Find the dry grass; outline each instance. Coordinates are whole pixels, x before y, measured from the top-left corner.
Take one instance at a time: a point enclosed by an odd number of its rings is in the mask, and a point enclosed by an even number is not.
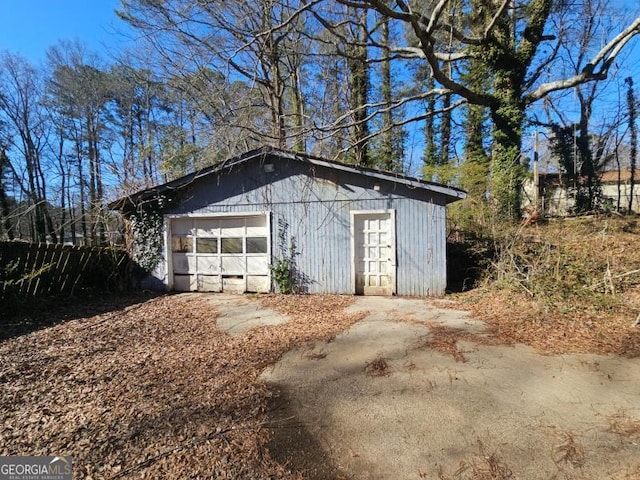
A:
[[[500,339],[491,334],[476,334],[459,329],[431,322],[427,322],[429,329],[429,338],[423,345],[428,348],[433,349],[445,354],[449,354],[458,362],[466,362],[467,360],[463,353],[459,348],[458,341],[467,341],[484,345],[497,345],[506,343],[503,339]]]
[[[441,480],[509,480],[515,478],[512,471],[504,462],[498,453],[487,448],[485,444],[479,439],[476,440],[476,452],[468,459],[461,461],[458,469],[451,475],[446,475],[441,467],[438,478]]]
[[[486,322],[495,337],[506,343],[522,343],[530,345],[544,353],[610,353],[631,357],[640,356],[640,326],[632,326],[640,311],[640,255],[636,252],[640,241],[640,228],[632,220],[596,219],[563,221],[511,233],[507,238],[500,259],[494,263],[491,278],[476,290],[456,296],[458,304],[453,307],[469,309],[473,316]],[[533,236],[536,242],[528,241]]]
[[[556,445],[554,450],[555,456],[554,461],[558,464],[569,464],[575,467],[579,467],[583,466],[586,460],[586,450],[576,437],[576,435],[570,432],[561,432],[557,434],[560,441],[559,445]]]
[[[340,296],[267,297],[264,304],[290,315],[290,321],[285,324],[256,329],[238,337],[230,337],[216,328],[216,314],[207,295],[178,295],[160,297],[130,308],[74,320],[0,343],[0,455],[74,455],[74,478],[95,479],[120,478],[300,478],[270,458],[266,448],[267,400],[272,393],[256,379],[261,371],[295,346],[332,337],[347,328],[361,317],[342,313],[354,299]]]
[[[608,417],[609,425],[609,432],[625,437],[630,437],[640,435],[640,420],[635,419],[630,417],[624,410],[620,410],[615,414]]]
[[[539,352],[549,354],[579,353],[616,354],[631,358],[640,356],[640,327],[632,326],[630,316],[616,310],[610,311],[579,307],[560,309],[549,309],[524,294],[507,290],[480,289],[458,297],[460,301],[456,308],[468,309],[473,317],[482,320],[489,326],[494,337],[507,344],[523,343],[532,346]]]

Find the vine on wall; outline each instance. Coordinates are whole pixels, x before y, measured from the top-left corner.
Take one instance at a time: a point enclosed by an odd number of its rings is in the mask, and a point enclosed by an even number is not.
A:
[[[278,223],[278,237],[279,255],[274,260],[270,267],[274,283],[276,284],[280,293],[287,294],[300,293],[300,287],[296,263],[296,257],[299,253],[296,244],[295,237],[289,237],[288,232],[288,225],[284,220],[280,219]]]
[[[129,213],[128,217],[130,232],[130,252],[133,259],[145,273],[149,273],[164,259],[163,250],[163,214],[169,203],[167,197],[162,197],[154,201],[139,205],[134,212]]]

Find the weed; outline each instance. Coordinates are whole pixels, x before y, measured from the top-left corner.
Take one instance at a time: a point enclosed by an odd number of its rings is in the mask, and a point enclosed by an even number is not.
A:
[[[620,410],[615,414],[609,417],[609,427],[608,431],[617,435],[628,437],[640,434],[640,420],[637,420],[630,417],[628,415],[624,410]]]
[[[586,458],[585,449],[579,442],[574,434],[570,432],[563,432],[558,435],[562,441],[555,448],[556,458],[554,459],[556,463],[568,463],[575,467],[581,467],[585,462]]]
[[[386,360],[382,356],[378,355],[375,359],[367,363],[365,367],[365,371],[368,376],[375,377],[379,377],[386,376],[390,375],[391,371],[389,366]]]
[[[582,221],[564,221],[536,229],[536,235],[531,235],[523,228],[505,228],[494,236],[496,254],[485,279],[503,288],[512,288],[525,292],[533,298],[537,298],[551,306],[571,300],[590,304],[603,309],[619,308],[620,304],[616,295],[637,284],[640,278],[639,262],[635,255],[631,255],[632,245],[636,239],[625,233],[618,233],[605,221],[598,226]]]
[[[458,342],[462,340],[484,345],[494,345],[504,343],[504,341],[498,339],[492,335],[487,335],[477,334],[460,329],[447,326],[431,322],[428,323],[430,334],[428,339],[423,345],[443,353],[452,355],[456,362],[464,363],[468,361],[464,354],[458,347]]]
[[[460,462],[460,467],[450,476],[446,475],[442,467],[439,468],[438,477],[441,480],[507,480],[515,478],[511,469],[506,465],[500,457],[497,452],[491,452],[479,438],[476,442],[477,449],[471,458]]]

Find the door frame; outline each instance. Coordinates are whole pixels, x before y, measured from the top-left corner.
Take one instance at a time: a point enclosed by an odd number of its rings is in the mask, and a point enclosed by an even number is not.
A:
[[[165,261],[164,262],[166,270],[166,286],[169,291],[173,291],[174,287],[173,259],[171,247],[172,232],[171,229],[173,219],[183,219],[187,218],[198,219],[213,219],[218,218],[262,216],[266,217],[267,239],[267,257],[270,263],[272,260],[272,250],[271,211],[259,210],[261,211],[223,212],[190,213],[178,214],[167,214],[163,215],[163,229],[164,245],[163,252]],[[271,270],[268,271],[269,286],[272,282]],[[245,289],[246,287],[246,275],[245,277]]]
[[[376,215],[389,214],[390,224],[389,234],[390,236],[390,260],[391,271],[390,269],[392,295],[396,295],[397,277],[396,235],[396,214],[395,209],[376,209],[372,210],[350,210],[350,243],[351,253],[350,257],[351,263],[351,291],[352,295],[356,295],[356,253],[355,236],[356,238],[355,225],[356,217],[367,215]]]

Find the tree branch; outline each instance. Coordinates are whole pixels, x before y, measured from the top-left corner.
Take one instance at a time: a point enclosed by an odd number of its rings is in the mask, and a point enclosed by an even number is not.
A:
[[[483,35],[483,40],[486,41],[496,25],[500,17],[504,13],[508,6],[511,0],[503,0],[503,2],[498,9],[485,29]]]
[[[530,104],[544,97],[550,93],[556,91],[571,88],[590,81],[606,79],[610,67],[622,49],[632,38],[640,33],[640,17],[637,17],[628,27],[615,37],[596,54],[591,61],[585,66],[581,72],[569,78],[546,83],[537,88],[535,91],[525,96],[525,103]],[[598,70],[595,69],[599,66]]]

